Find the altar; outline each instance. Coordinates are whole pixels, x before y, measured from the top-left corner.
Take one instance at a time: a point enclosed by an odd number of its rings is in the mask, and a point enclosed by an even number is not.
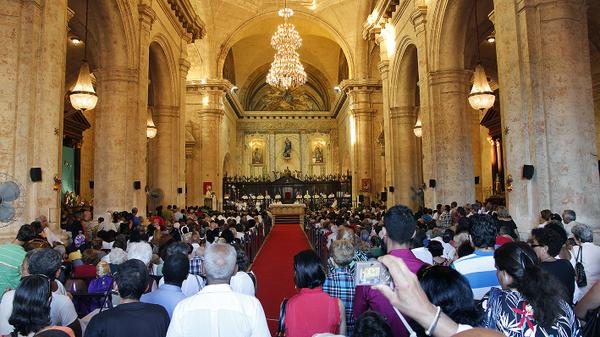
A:
[[[279,219],[279,223],[294,223],[303,224],[306,206],[302,203],[294,204],[286,204],[274,203],[269,205],[269,210],[272,216],[274,223],[277,224]]]

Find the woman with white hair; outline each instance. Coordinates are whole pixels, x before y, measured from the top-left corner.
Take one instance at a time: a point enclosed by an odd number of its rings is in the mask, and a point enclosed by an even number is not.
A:
[[[575,303],[579,301],[600,278],[600,246],[593,243],[593,232],[591,228],[584,224],[577,224],[570,229],[576,244],[571,251],[571,262],[574,268],[578,260],[581,262],[584,268],[587,281],[586,285],[582,287],[577,286],[575,289],[574,298]]]
[[[128,244],[127,248],[128,260],[136,259],[142,261],[146,266],[149,272],[152,272],[152,268],[151,263],[153,255],[152,248],[147,242],[133,242]],[[157,283],[155,279],[151,277],[148,278],[149,286],[147,292],[154,291],[157,287]]]

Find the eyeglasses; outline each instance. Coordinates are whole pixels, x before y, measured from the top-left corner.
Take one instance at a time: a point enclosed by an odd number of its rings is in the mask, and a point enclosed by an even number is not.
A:
[[[530,246],[532,247],[530,248],[543,247],[543,245],[535,244],[531,244]]]

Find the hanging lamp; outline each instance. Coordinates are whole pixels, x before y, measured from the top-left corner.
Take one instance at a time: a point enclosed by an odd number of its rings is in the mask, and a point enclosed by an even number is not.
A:
[[[473,78],[473,85],[469,95],[468,100],[472,108],[483,111],[492,107],[495,101],[495,96],[488,82],[485,71],[481,63],[479,40],[478,20],[477,11],[477,0],[475,0],[475,4],[474,8],[475,14],[475,25],[477,52],[478,59]]]
[[[157,128],[154,122],[153,123],[152,112],[152,108],[149,107],[148,110],[147,127],[146,132],[147,138],[151,139],[157,136]]]
[[[84,50],[84,57],[81,64],[76,84],[70,92],[69,96],[71,104],[75,109],[83,111],[87,110],[94,109],[97,103],[98,98],[96,94],[92,83],[89,65],[87,61],[87,50],[88,20],[88,16],[89,0],[86,0],[85,27]]]

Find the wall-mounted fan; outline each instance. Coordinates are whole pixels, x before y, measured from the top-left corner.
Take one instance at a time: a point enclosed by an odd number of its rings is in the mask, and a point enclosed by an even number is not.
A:
[[[16,220],[22,209],[23,198],[22,187],[11,177],[5,174],[0,173],[0,228],[10,224]]]
[[[154,188],[150,190],[149,195],[153,202],[157,204],[158,204],[163,200],[164,196],[164,192],[159,188]]]

